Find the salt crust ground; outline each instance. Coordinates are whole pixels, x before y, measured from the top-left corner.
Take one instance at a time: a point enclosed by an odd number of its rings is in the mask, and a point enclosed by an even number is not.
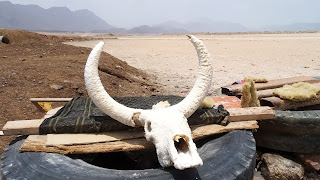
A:
[[[199,38],[202,39],[209,51],[214,61],[214,77],[211,90],[242,79],[247,76],[258,77],[265,77],[268,79],[273,79],[304,75],[313,76],[320,76],[320,33],[300,33],[298,34],[244,34],[222,35],[195,35]],[[179,94],[186,95],[192,87],[196,77],[198,65],[197,55],[192,45],[184,35],[161,35],[157,36],[117,36],[117,39],[110,39],[110,36],[106,36],[104,51],[128,63],[128,64],[145,71],[150,74],[154,74],[158,79],[157,81],[163,85],[166,94]],[[87,47],[92,47],[99,41],[87,41],[85,42],[74,42],[68,43],[73,45]]]

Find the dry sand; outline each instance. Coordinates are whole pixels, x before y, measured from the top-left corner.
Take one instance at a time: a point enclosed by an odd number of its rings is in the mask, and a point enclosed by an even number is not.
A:
[[[320,33],[303,33],[299,34],[244,34],[222,35],[195,35],[199,38],[203,40],[213,59],[214,69],[214,76],[211,90],[230,84],[235,81],[243,79],[247,76],[260,77],[265,77],[268,79],[273,79],[304,75],[311,76],[320,76]],[[126,62],[130,65],[145,71],[150,74],[156,75],[158,82],[162,84],[165,90],[164,94],[175,94],[186,95],[192,87],[197,74],[198,62],[196,52],[191,44],[184,35],[162,35],[160,36],[118,36],[117,39],[104,39],[105,44],[104,51]],[[85,42],[75,42],[67,43],[78,46],[92,47],[99,41],[89,41]]]

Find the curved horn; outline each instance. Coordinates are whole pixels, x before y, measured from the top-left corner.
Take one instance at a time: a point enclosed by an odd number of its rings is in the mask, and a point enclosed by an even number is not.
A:
[[[199,61],[199,66],[198,75],[195,83],[192,89],[188,95],[179,103],[171,107],[172,108],[176,108],[185,115],[186,118],[190,117],[197,109],[198,108],[205,97],[211,85],[213,74],[212,61],[209,53],[202,41],[192,35],[186,35],[190,38],[189,39],[193,44],[197,52],[198,57]]]
[[[104,43],[101,41],[94,47],[89,56],[86,64],[84,73],[85,85],[89,96],[97,107],[102,111],[114,119],[122,123],[133,127],[143,125],[136,119],[140,119],[136,116],[143,110],[139,109],[135,109],[127,107],[117,102],[112,98],[110,96],[106,91],[103,86],[99,77],[98,70],[98,66],[100,55],[102,51]]]
[[[145,110],[139,109],[135,109],[127,107],[115,101],[105,90],[103,86],[99,77],[98,70],[98,65],[101,52],[104,44],[103,42],[99,42],[94,48],[91,52],[88,58],[85,69],[84,75],[85,79],[85,83],[88,94],[92,100],[99,109],[113,118],[124,124],[131,126],[139,126],[143,125],[143,122],[139,120],[139,114]],[[178,110],[183,113],[186,118],[190,116],[194,113],[201,103],[210,87],[212,78],[212,74],[213,70],[210,56],[206,48],[202,42],[194,36],[190,35],[189,38],[195,47],[198,55],[199,60],[199,64],[198,77],[196,81],[194,86],[188,95],[179,103],[175,105],[167,108],[173,108]]]

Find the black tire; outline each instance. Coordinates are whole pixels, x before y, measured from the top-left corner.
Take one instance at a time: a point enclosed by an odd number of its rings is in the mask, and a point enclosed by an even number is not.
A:
[[[198,149],[199,154],[203,160],[204,165],[200,167],[188,169],[182,171],[171,168],[163,168],[139,170],[116,170],[103,168],[91,165],[81,160],[75,160],[61,154],[32,152],[20,153],[19,149],[24,141],[25,137],[18,138],[9,145],[4,152],[2,158],[1,170],[3,179],[53,179],[75,179],[79,180],[84,179],[168,179],[216,179],[220,180],[243,179],[243,180],[252,179],[255,166],[255,158],[256,150],[255,141],[251,132],[243,131],[234,131],[229,133],[212,138]],[[200,140],[199,143],[204,140]]]
[[[311,110],[309,111],[276,111],[276,118],[273,120],[264,120],[259,122],[259,129],[254,135],[258,146],[264,147],[272,149],[290,152],[303,153],[320,153],[320,110]]]
[[[1,41],[6,44],[10,44],[8,43],[10,42],[7,36],[6,35],[2,37]]]

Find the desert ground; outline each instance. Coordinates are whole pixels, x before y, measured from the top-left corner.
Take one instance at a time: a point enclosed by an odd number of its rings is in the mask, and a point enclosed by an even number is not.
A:
[[[0,42],[0,59],[1,63],[0,70],[0,128],[2,129],[7,121],[33,119],[38,119],[44,116],[30,101],[29,99],[34,97],[43,98],[47,97],[52,98],[61,98],[68,97],[87,96],[83,77],[85,64],[91,49],[82,47],[77,47],[63,44],[63,42],[72,41],[82,41],[90,39],[92,37],[72,37],[50,35],[46,35],[24,31],[0,29],[0,34],[9,36],[10,44],[5,44]],[[111,96],[116,96],[120,97],[127,96],[148,96],[160,93],[160,86],[155,83],[154,78],[140,70],[130,66],[125,62],[118,59],[104,52],[101,57],[99,66],[100,72],[100,77]],[[15,136],[0,136],[0,156],[5,148]],[[55,103],[53,108],[64,104]]]
[[[202,40],[212,56],[214,67],[214,77],[211,90],[215,89],[220,87],[242,79],[247,76],[260,77],[264,77],[268,79],[273,79],[304,75],[311,76],[320,76],[320,33],[297,33],[293,34],[250,34],[206,35],[200,34],[196,36]],[[105,42],[104,51],[126,62],[130,65],[144,71],[157,77],[158,81],[165,89],[165,93],[182,95],[186,95],[193,85],[197,74],[198,63],[196,51],[185,35],[162,35],[160,36],[120,36],[116,39],[112,39],[107,36],[108,39],[101,39]],[[95,40],[93,41],[69,42],[66,44],[91,48],[99,41]]]
[[[11,41],[9,45],[0,43],[0,58],[1,62],[0,71],[0,96],[1,100],[0,107],[0,129],[7,121],[23,119],[40,119],[43,115],[28,99],[34,97],[66,97],[87,96],[83,78],[83,71],[86,60],[93,46],[102,39],[105,43],[104,50],[99,66],[101,78],[107,91],[113,96],[146,96],[164,94],[171,94],[184,96],[191,90],[197,74],[198,63],[196,51],[185,35],[133,36],[122,36],[105,34],[61,33],[33,33],[22,31],[0,29],[0,34],[7,34]],[[214,66],[214,77],[210,92],[220,87],[245,78],[246,76],[261,77],[272,79],[304,75],[311,76],[320,76],[320,32],[313,33],[249,34],[195,34],[204,42],[212,57]],[[4,149],[14,137],[0,136],[0,156]],[[53,88],[53,84],[59,85],[64,88]]]

